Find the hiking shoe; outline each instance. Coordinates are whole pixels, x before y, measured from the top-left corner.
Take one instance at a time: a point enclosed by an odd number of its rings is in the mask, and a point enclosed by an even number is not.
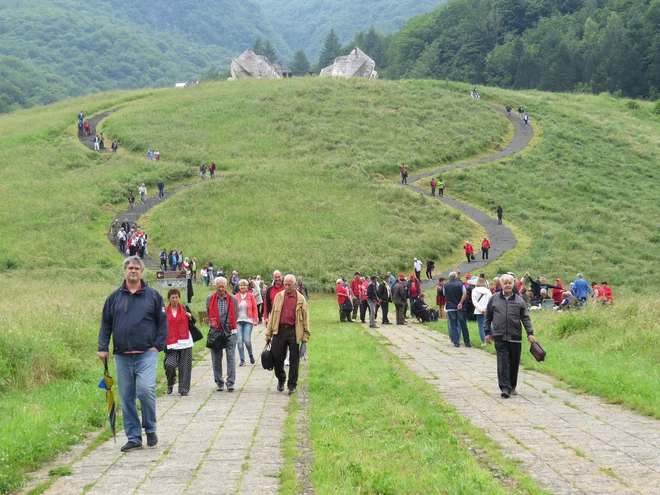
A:
[[[227,392],[234,392],[234,390],[235,390],[233,386],[228,386],[227,388]]]
[[[179,395],[184,396],[188,396],[189,394],[189,392],[184,391],[179,393],[181,394]]]
[[[508,391],[502,391],[501,396],[503,398],[509,398],[510,396],[510,392]]]
[[[379,326],[375,325],[370,325],[369,328],[380,328]]]
[[[153,433],[146,433],[147,441],[147,445],[150,447],[156,446],[158,442],[158,438],[156,432],[151,432]]]
[[[246,364],[246,362],[242,360],[243,361],[240,361],[239,367],[244,367]]]
[[[224,390],[224,384],[220,384],[216,386],[216,390],[219,391],[219,392]]]
[[[173,388],[172,386],[168,386],[166,392],[168,395],[172,394]]]
[[[283,381],[278,381],[277,389],[280,393],[281,392],[284,390],[284,386],[285,382]]]
[[[142,449],[142,443],[140,443],[132,441],[128,441],[125,445],[120,448],[121,452],[128,452],[134,450]]]
[[[288,390],[288,395],[291,395],[295,393],[296,391],[296,387],[289,387]]]
[[[253,366],[255,364],[255,360],[254,356],[251,355],[250,358],[250,362]]]
[[[516,389],[512,389],[510,393],[512,395],[518,395],[518,391],[517,393]]]

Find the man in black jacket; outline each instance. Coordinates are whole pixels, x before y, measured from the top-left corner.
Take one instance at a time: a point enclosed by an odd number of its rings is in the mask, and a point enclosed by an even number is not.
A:
[[[494,295],[487,304],[484,322],[484,329],[491,329],[492,334],[487,336],[487,344],[494,340],[497,354],[498,380],[502,398],[507,398],[511,395],[517,395],[516,389],[521,352],[522,338],[522,324],[526,328],[528,342],[535,343],[534,333],[526,304],[520,296],[514,294],[513,290],[515,281],[514,277],[508,274],[500,276],[502,291]]]
[[[167,318],[162,298],[159,292],[147,286],[141,278],[144,267],[142,260],[135,256],[124,259],[125,281],[106,300],[103,310],[98,342],[98,355],[104,363],[109,357],[109,342],[112,335],[118,390],[121,398],[124,428],[128,441],[120,450],[123,452],[142,448],[142,429],[136,405],[136,396],[140,401],[142,412],[142,421],[146,434],[148,446],[155,446],[158,441],[156,433],[156,374],[159,352],[165,350],[167,335]]]
[[[392,299],[396,309],[396,325],[403,325],[406,323],[405,318],[405,309],[407,298],[406,280],[404,274],[399,274],[399,278],[392,288]]]
[[[380,284],[379,285],[377,291],[377,295],[379,300],[380,300],[382,312],[382,325],[390,325],[389,319],[388,317],[389,303],[391,300],[391,289],[389,285],[389,277]]]
[[[370,317],[370,328],[379,328],[376,324],[376,315],[377,305],[379,301],[378,294],[377,296],[378,291],[377,276],[372,274],[370,284],[368,285],[367,292],[367,303],[369,311]]]

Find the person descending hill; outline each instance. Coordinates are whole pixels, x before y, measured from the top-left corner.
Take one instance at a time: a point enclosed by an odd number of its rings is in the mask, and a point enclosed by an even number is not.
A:
[[[207,167],[206,163],[202,163],[199,169],[200,175],[202,181],[205,181],[206,177]]]
[[[215,177],[216,164],[212,161],[211,162],[208,169],[210,174],[210,178],[213,180]]]
[[[111,143],[112,152],[115,153],[116,153],[118,148],[118,144],[116,140],[113,140],[112,145]]]
[[[95,136],[93,139],[94,150],[96,151],[100,151],[100,144],[99,137],[100,136],[96,135]]]
[[[512,108],[510,104],[507,104],[506,107],[507,117],[511,118],[511,114]]]
[[[83,122],[85,118],[84,113],[85,112],[81,111],[78,116],[78,121],[82,123]]]
[[[498,204],[497,210],[498,224],[501,225],[502,225],[503,212],[503,208],[501,204],[499,206]]]
[[[524,120],[525,126],[528,126],[529,120],[529,116],[526,112],[524,115]]]
[[[83,129],[84,125],[82,121],[79,121],[78,124],[78,136],[81,137],[83,136]]]
[[[135,198],[132,192],[130,192],[128,197],[128,201],[129,209],[132,210],[134,209]]]
[[[432,197],[435,197],[436,190],[438,183],[436,179],[434,178],[432,178],[430,182],[431,192]]]
[[[520,118],[522,121],[525,111],[524,107],[521,105],[518,110],[520,117]]]
[[[469,241],[466,241],[463,247],[467,260],[468,264],[472,261],[472,257],[474,252],[474,248],[473,247]]]
[[[408,174],[406,165],[402,165],[401,168],[401,175],[402,179],[401,183],[403,184],[407,184],[407,178]]]
[[[440,197],[444,197],[444,191],[446,187],[446,185],[442,179],[438,179],[438,189],[439,195]]]

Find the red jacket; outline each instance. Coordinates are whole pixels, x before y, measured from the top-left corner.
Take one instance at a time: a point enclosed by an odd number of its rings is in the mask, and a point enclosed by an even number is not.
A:
[[[166,307],[168,330],[166,345],[173,345],[180,341],[184,341],[189,339],[190,335],[186,311],[183,305],[179,304],[176,317],[173,316],[170,303]]]
[[[561,303],[563,299],[563,293],[566,289],[563,285],[559,284],[559,287],[561,287],[561,289],[552,289],[552,298],[555,303],[560,304],[562,304]]]
[[[370,281],[368,280],[364,280],[366,281],[361,284],[360,293],[360,300],[362,301],[366,301],[367,299],[367,292]]]
[[[253,319],[255,325],[258,323],[259,319],[257,307],[256,300],[253,294],[249,290],[246,294],[246,300],[248,307],[248,316]],[[242,301],[240,292],[234,296],[239,304]]]
[[[489,249],[491,245],[489,240],[488,239],[484,239],[482,242],[482,249]]]
[[[603,292],[605,297],[606,302],[609,304],[613,303],[613,294],[612,290],[610,286],[604,286],[600,288]]]
[[[350,283],[350,287],[353,294],[353,297],[358,298],[360,297],[360,290],[361,282],[358,280],[353,279]]]
[[[474,250],[473,251],[473,247],[470,243],[466,243],[464,246],[465,253],[468,254],[473,254]]]
[[[337,285],[336,290],[337,297],[338,303],[339,305],[343,305],[345,303],[346,299],[349,295],[349,291],[348,288],[347,288],[342,285]]]

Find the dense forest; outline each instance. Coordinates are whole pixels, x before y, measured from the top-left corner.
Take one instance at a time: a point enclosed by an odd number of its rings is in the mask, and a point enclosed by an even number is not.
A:
[[[386,77],[447,79],[512,88],[531,88],[554,91],[608,92],[634,97],[658,98],[660,89],[660,0],[455,0],[432,13],[418,16],[408,21],[403,29],[388,39],[380,37],[389,47],[382,63],[377,62]]]

